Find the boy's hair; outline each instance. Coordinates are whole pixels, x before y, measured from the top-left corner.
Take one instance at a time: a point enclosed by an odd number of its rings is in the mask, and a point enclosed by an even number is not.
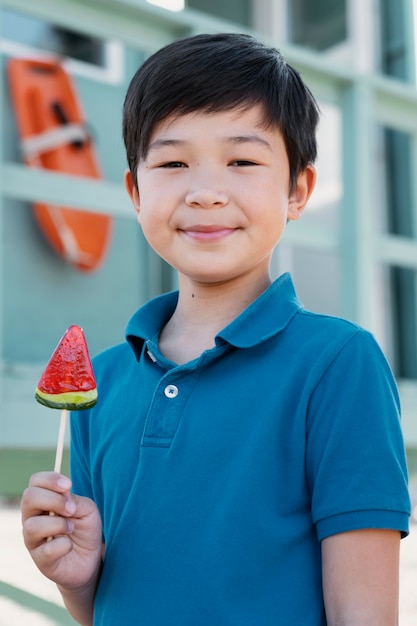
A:
[[[248,108],[259,104],[264,108],[264,125],[277,127],[283,136],[289,161],[291,189],[295,184],[298,176],[307,166],[315,161],[317,150],[315,134],[319,116],[318,105],[297,71],[288,64],[278,50],[265,45],[250,35],[225,33],[199,35],[175,41],[156,52],[144,62],[132,79],[125,98],[123,114],[123,134],[129,167],[135,184],[139,160],[146,158],[151,137],[156,125],[172,115],[181,115],[198,111],[209,113]]]

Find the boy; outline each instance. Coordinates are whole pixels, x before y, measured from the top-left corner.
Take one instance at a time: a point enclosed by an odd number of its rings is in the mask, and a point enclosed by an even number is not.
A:
[[[148,242],[178,273],[179,291],[151,300],[134,315],[127,328],[127,343],[113,348],[94,359],[100,399],[95,409],[72,420],[71,481],[51,472],[34,475],[22,499],[25,544],[41,571],[58,584],[70,613],[82,624],[161,626],[273,626],[365,625],[392,626],[397,623],[399,541],[408,531],[409,504],[403,442],[400,429],[397,391],[388,365],[371,335],[350,322],[304,311],[294,292],[289,274],[271,284],[269,269],[272,252],[289,220],[298,220],[314,187],[318,110],[315,100],[299,76],[276,51],[245,35],[202,35],[174,42],[148,59],[133,78],[125,100],[123,128],[129,166],[125,184]]]

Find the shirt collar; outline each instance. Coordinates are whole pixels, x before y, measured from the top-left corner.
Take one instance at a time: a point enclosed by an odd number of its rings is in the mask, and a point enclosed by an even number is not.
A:
[[[302,306],[296,295],[290,274],[286,273],[273,282],[271,286],[252,303],[234,320],[218,334],[218,338],[237,347],[246,348],[254,346],[268,339],[284,329],[292,318]]]
[[[296,295],[290,274],[286,273],[281,276],[234,320],[217,334],[216,345],[226,342],[236,347],[245,348],[254,346],[264,341],[284,329],[292,318],[302,306]],[[143,343],[157,335],[173,314],[178,300],[178,292],[174,291],[157,297],[149,301],[138,310],[129,321],[126,331],[126,339],[139,359],[142,350]]]

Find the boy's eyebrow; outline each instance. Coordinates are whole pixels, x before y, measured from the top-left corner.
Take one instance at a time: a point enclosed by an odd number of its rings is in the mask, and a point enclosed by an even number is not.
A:
[[[271,144],[266,140],[256,134],[251,134],[249,135],[245,135],[233,136],[226,138],[227,142],[235,144],[250,143],[257,143],[267,147],[271,152],[272,150]]]
[[[186,141],[178,139],[160,138],[161,139],[157,139],[151,143],[149,145],[148,151],[168,146],[174,146],[183,145],[187,143]]]
[[[256,134],[250,134],[248,135],[239,135],[235,136],[227,137],[223,140],[227,143],[237,144],[235,145],[246,143],[257,143],[262,145],[266,147],[272,152],[272,148],[269,142]],[[154,141],[149,145],[148,152],[152,150],[161,148],[165,147],[185,145],[190,142],[184,140],[172,138],[159,138]]]

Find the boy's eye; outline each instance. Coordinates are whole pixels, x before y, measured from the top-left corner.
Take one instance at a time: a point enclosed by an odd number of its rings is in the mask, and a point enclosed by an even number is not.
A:
[[[232,162],[231,165],[240,167],[255,166],[256,164],[255,162],[248,160],[236,160]]]
[[[179,168],[186,167],[185,163],[178,161],[169,161],[171,162],[167,162],[160,165],[161,168]]]

